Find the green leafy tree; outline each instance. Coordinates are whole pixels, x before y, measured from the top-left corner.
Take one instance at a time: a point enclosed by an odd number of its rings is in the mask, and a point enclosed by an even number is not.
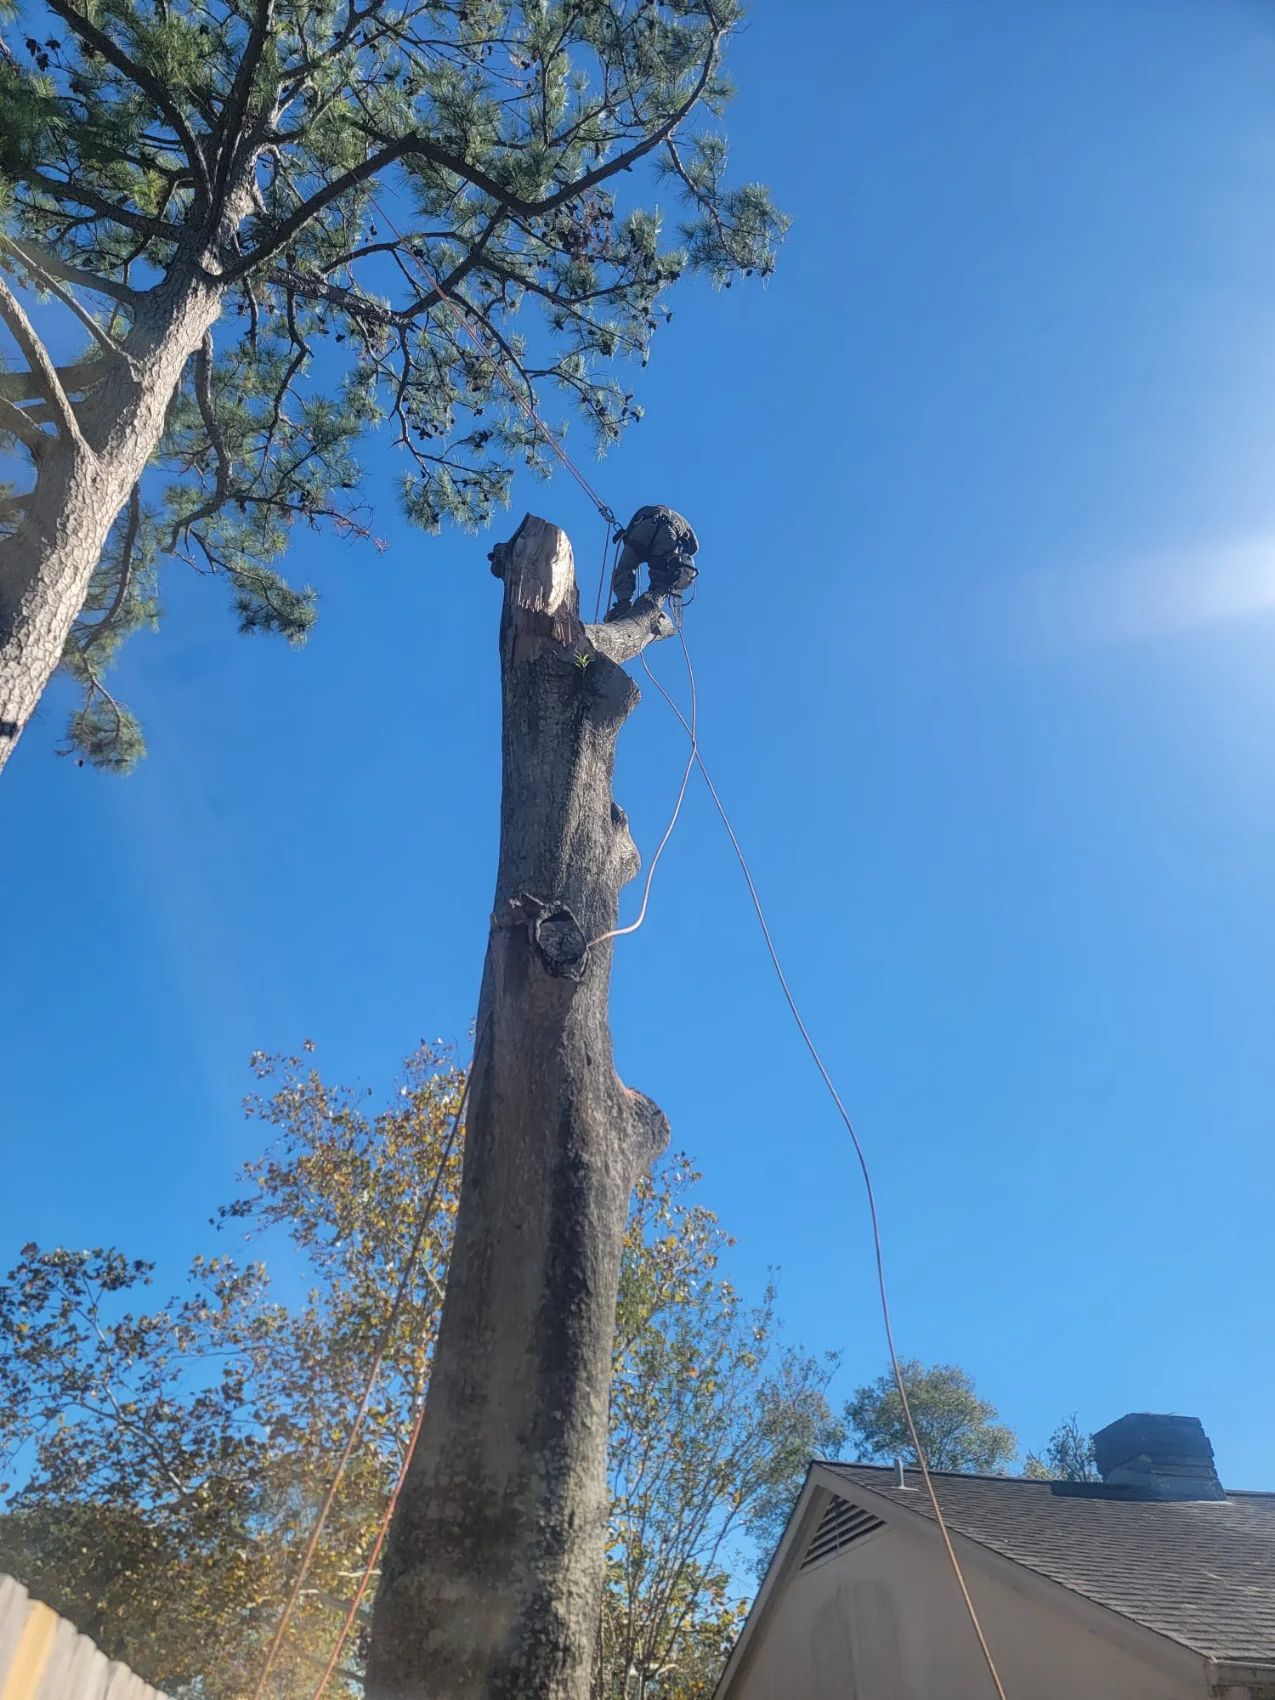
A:
[[[972,1378],[956,1365],[935,1365],[928,1369],[915,1359],[901,1361],[899,1367],[918,1436],[931,1469],[973,1473],[1002,1473],[1018,1453],[1018,1440],[1010,1429],[996,1422],[998,1412],[993,1405],[977,1396]],[[892,1372],[856,1389],[844,1412],[860,1460],[887,1461],[897,1457],[914,1466],[918,1461]]]
[[[1029,1452],[1025,1460],[1024,1475],[1033,1479],[1085,1482],[1102,1480],[1097,1468],[1092,1434],[1082,1431],[1074,1413],[1055,1428],[1046,1446],[1043,1457]]]
[[[218,1217],[227,1231],[289,1243],[313,1284],[292,1304],[275,1297],[263,1262],[195,1259],[186,1296],[156,1309],[142,1308],[151,1268],[113,1252],[25,1251],[0,1292],[0,1448],[16,1481],[0,1524],[0,1569],[11,1573],[158,1687],[189,1700],[238,1700],[251,1690],[378,1347],[386,1345],[384,1368],[272,1679],[271,1700],[309,1700],[378,1530],[427,1384],[459,1184],[460,1142],[448,1143],[464,1080],[445,1054],[426,1048],[410,1059],[390,1108],[371,1116],[364,1096],[327,1086],[306,1057],[254,1059],[268,1091],[249,1105],[273,1130],[273,1144],[245,1170],[246,1188]],[[594,1700],[693,1700],[709,1694],[745,1606],[734,1583],[739,1552],[769,1494],[791,1502],[814,1437],[831,1423],[823,1388],[830,1368],[778,1343],[771,1299],[749,1311],[716,1269],[727,1241],[714,1215],[690,1196],[697,1177],[680,1158],[640,1183],[628,1227],[618,1308],[611,1448],[612,1524]],[[434,1201],[401,1311],[386,1339],[387,1316],[426,1205]],[[359,1693],[362,1642],[347,1647],[333,1693]]]
[[[536,413],[561,402],[604,448],[641,412],[615,361],[644,362],[671,283],[690,269],[728,286],[737,275],[769,272],[783,223],[760,186],[726,186],[722,55],[742,16],[736,0],[36,0],[0,13],[0,317],[12,349],[0,380],[0,439],[15,467],[0,496],[0,765],[6,760],[58,663],[84,687],[70,739],[95,764],[126,768],[142,750],[139,728],[102,682],[121,640],[159,615],[156,570],[170,556],[227,580],[240,628],[303,640],[315,615],[314,590],[287,586],[275,567],[297,525],[373,541],[357,449],[378,428],[403,451],[403,508],[423,528],[481,524],[506,497],[515,465],[551,465]],[[650,191],[658,182],[682,211],[672,233]]]

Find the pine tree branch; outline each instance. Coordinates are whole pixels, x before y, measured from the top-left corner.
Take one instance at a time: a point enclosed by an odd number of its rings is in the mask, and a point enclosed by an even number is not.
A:
[[[126,285],[65,263],[54,254],[40,245],[24,239],[7,236],[6,241],[16,254],[61,282],[74,285],[93,293],[103,294],[132,310],[142,297],[140,292]]]
[[[333,202],[403,158],[423,158],[452,173],[497,201],[506,209],[516,211],[532,205],[511,196],[489,175],[425,138],[410,136],[398,139],[349,170],[301,203],[256,249],[243,256],[220,274],[222,281],[232,282],[258,267],[289,244],[293,237]]]
[[[102,362],[89,360],[56,369],[58,379],[65,391],[70,392],[89,388],[102,380],[107,375]],[[0,397],[15,402],[26,401],[41,393],[36,376],[31,372],[0,372]]]
[[[121,346],[73,296],[59,284],[45,268],[28,254],[19,252],[14,243],[0,234],[0,246],[9,249],[35,276],[39,285],[63,304],[78,319],[108,356],[123,361],[132,367],[133,363]]]
[[[48,0],[49,8],[72,29],[76,35],[150,98],[169,123],[181,141],[197,183],[197,188],[206,206],[211,199],[207,166],[200,144],[184,115],[170,97],[169,91],[161,80],[133,59],[107,34],[76,9],[68,0]]]
[[[721,217],[714,195],[704,193],[703,188],[696,184],[684,165],[674,140],[671,136],[665,146],[671,162],[674,174],[682,183],[695,207],[708,215],[724,252],[730,252],[730,235]]]
[[[595,649],[617,664],[636,658],[651,642],[660,641],[676,633],[676,626],[664,608],[663,602],[647,592],[637,599],[628,615],[608,623],[584,625],[585,635]]]
[[[0,276],[0,314],[21,350],[57,425],[70,442],[79,449],[86,446],[70,401],[60,381],[52,360],[19,301],[4,279]],[[37,441],[44,443],[44,436],[20,410],[7,403],[0,419],[21,419],[22,429],[13,424],[14,433],[31,448]]]
[[[222,282],[233,282],[285,247],[299,231],[334,201],[401,159],[424,159],[449,171],[498,202],[505,211],[526,218],[540,217],[573,200],[614,175],[626,171],[668,139],[700,99],[716,67],[721,32],[716,28],[699,77],[688,98],[651,134],[605,164],[597,166],[549,196],[532,202],[511,194],[485,172],[421,136],[400,137],[308,198],[257,248],[220,273]]]
[[[112,602],[103,615],[95,624],[80,649],[81,658],[86,655],[116,619],[130,589],[133,575],[133,560],[141,519],[140,485],[134,485],[129,498],[126,531],[122,546],[120,572]]]
[[[474,246],[449,274],[406,308],[395,309],[352,289],[289,268],[279,267],[272,270],[264,279],[309,300],[321,300],[338,307],[353,319],[360,319],[389,328],[406,328],[432,307],[441,304],[467,275],[480,264],[483,252],[492,235],[503,221],[503,214],[493,218]],[[378,244],[378,249],[399,253],[405,243]],[[346,261],[334,263],[333,269]]]
[[[211,217],[214,222],[220,217],[237,154],[241,131],[251,97],[253,84],[274,24],[274,0],[257,0],[251,32],[240,61],[226,107],[218,124],[216,136],[216,166],[212,191]]]
[[[541,283],[533,276],[526,276],[497,261],[484,261],[480,268],[484,273],[520,288],[556,306],[569,310],[586,306],[595,301],[607,299],[623,293],[627,285],[622,278],[593,290],[563,294]]]
[[[404,312],[403,317],[410,321],[446,299],[461,281],[483,261],[485,251],[492,237],[506,220],[502,212],[493,216],[482,233],[461,261],[455,266],[450,274]]]
[[[212,494],[191,514],[175,522],[166,545],[170,552],[175,549],[179,537],[190,532],[195,525],[215,514],[224,503],[229,492],[232,470],[232,462],[216,412],[211,386],[214,345],[211,331],[207,331],[195,356],[195,392],[198,409],[208,435],[215,462],[214,487]]]
[[[349,47],[353,41],[357,32],[378,11],[378,0],[371,0],[370,4],[359,10],[347,0],[345,23],[334,37],[325,44],[321,52],[308,51],[305,57],[289,66],[286,80],[280,88],[280,110],[286,110],[318,67]],[[303,27],[299,33],[302,47],[309,50]]]
[[[261,463],[254,484],[263,478],[270,460],[275,438],[282,418],[284,405],[294,380],[311,353],[310,347],[301,335],[297,326],[294,302],[290,293],[288,300],[287,314],[289,333],[294,346],[294,354],[284,373],[272,402],[271,418],[261,453]]]
[[[398,253],[400,246],[398,238],[392,240],[365,244],[342,255],[338,259],[324,263],[322,267],[323,274],[327,276],[359,259],[378,253]],[[446,231],[429,234],[444,240],[453,239],[453,233]]]
[[[0,397],[0,432],[8,433],[21,442],[35,455],[46,449],[49,440],[28,415],[25,411]]]
[[[539,217],[580,196],[596,185],[621,172],[627,171],[638,161],[657,148],[670,137],[699,101],[716,67],[721,36],[721,29],[715,26],[711,43],[694,89],[677,110],[644,139],[608,163],[596,167],[546,199],[535,203],[511,204],[521,216]]]
[[[263,281],[292,293],[305,300],[323,301],[340,308],[352,319],[393,328],[405,322],[403,313],[361,293],[285,267],[276,267],[266,274]]]
[[[70,200],[123,227],[151,238],[166,236],[175,241],[176,235],[166,228],[161,221],[120,206],[108,197],[100,195],[83,183],[72,178],[61,181],[33,168],[22,170],[22,180],[40,189],[60,201]],[[145,169],[156,169],[152,164]]]

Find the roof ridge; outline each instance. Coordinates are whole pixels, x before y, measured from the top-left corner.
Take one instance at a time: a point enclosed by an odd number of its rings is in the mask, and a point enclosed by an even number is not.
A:
[[[1064,1478],[1038,1478],[1019,1475],[931,1469],[929,1473],[932,1478],[1003,1483],[1048,1489]],[[894,1466],[853,1460],[815,1459],[824,1467],[841,1470],[859,1470],[893,1475]],[[1224,1487],[1223,1491],[1228,1498],[1239,1498],[1275,1500],[1275,1490],[1244,1489]],[[922,1475],[919,1466],[908,1465],[904,1467],[904,1474]]]
[[[1032,1486],[1051,1486],[1055,1478],[1036,1478],[1006,1474],[985,1473],[936,1469],[931,1467],[928,1472],[931,1478],[987,1481],[992,1482],[1009,1482]],[[818,1459],[818,1463],[834,1469],[853,1469],[893,1474],[894,1465],[881,1465],[852,1460],[848,1461],[825,1459]],[[903,1473],[921,1476],[921,1470],[916,1465],[905,1465]]]

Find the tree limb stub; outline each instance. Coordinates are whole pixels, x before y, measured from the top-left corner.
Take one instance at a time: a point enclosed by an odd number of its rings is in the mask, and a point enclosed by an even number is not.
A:
[[[610,795],[616,737],[640,695],[619,663],[674,629],[658,603],[647,599],[609,627],[582,626],[570,543],[559,529],[530,515],[491,561],[504,586],[500,639],[503,704],[503,780],[499,867],[472,1069],[462,1195],[426,1414],[388,1540],[372,1628],[367,1693],[382,1700],[586,1700],[602,1582],[607,1495],[605,1474],[612,1333],[622,1245],[632,1187],[668,1138],[668,1124],[655,1103],[621,1083],[613,1066],[608,1004],[612,944],[587,945],[615,925],[620,890],[639,865],[625,816]]]
[[[102,382],[108,374],[105,364],[99,359],[90,359],[54,369],[64,392],[71,393],[82,391]],[[0,396],[13,402],[23,402],[41,395],[39,376],[34,371],[0,372]]]

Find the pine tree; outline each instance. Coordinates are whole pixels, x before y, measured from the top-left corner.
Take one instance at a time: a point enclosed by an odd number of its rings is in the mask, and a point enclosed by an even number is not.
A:
[[[725,186],[723,51],[741,16],[733,0],[36,0],[9,16],[0,47],[0,316],[19,358],[0,378],[0,444],[22,462],[25,476],[0,488],[0,766],[4,763],[59,663],[84,689],[69,739],[94,764],[126,769],[142,751],[140,728],[103,679],[123,637],[158,617],[156,570],[171,557],[228,581],[240,629],[303,641],[315,616],[315,591],[289,586],[275,569],[297,524],[375,541],[361,486],[358,444],[379,425],[402,450],[404,510],[423,528],[482,524],[505,499],[517,463],[546,471],[552,458],[532,412],[563,396],[605,447],[642,411],[613,362],[645,359],[671,283],[691,269],[721,284],[770,269],[783,222],[759,185]],[[631,200],[637,166],[683,205],[675,242],[667,239],[658,209]]]

